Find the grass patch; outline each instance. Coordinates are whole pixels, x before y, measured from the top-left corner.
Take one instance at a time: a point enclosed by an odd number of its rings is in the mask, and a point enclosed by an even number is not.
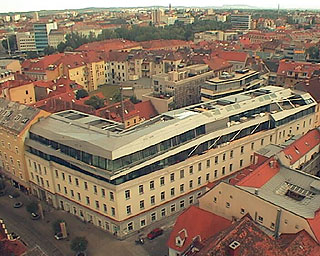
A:
[[[118,85],[102,85],[96,90],[89,93],[90,97],[91,96],[98,92],[102,92],[105,97],[109,102],[111,97],[112,98],[114,94],[115,94],[120,91]]]

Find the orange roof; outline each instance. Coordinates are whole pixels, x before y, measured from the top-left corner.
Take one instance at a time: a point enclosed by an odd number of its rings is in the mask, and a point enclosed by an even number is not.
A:
[[[216,71],[223,70],[229,68],[233,67],[232,66],[229,62],[222,58],[220,58],[216,56],[209,58],[208,60],[207,58],[203,59],[204,63],[208,65],[209,66],[211,70]]]
[[[312,219],[307,219],[308,222],[310,227],[311,228],[314,235],[318,243],[320,243],[320,209],[318,209],[318,211],[316,213],[314,218]]]
[[[310,77],[313,73],[315,70],[319,70],[320,68],[320,64],[316,64],[305,62],[298,62],[285,60],[281,60],[279,63],[279,65],[277,73],[279,75],[287,75],[288,70],[289,71],[294,72],[303,72],[307,73],[307,76]]]
[[[57,53],[59,54],[54,54],[50,55],[40,58],[36,59],[26,60],[22,63],[22,69],[25,71],[30,71],[34,72],[41,73],[48,69],[49,67],[49,65],[54,65],[65,55],[62,53]]]
[[[290,164],[293,164],[306,154],[308,152],[320,144],[320,133],[318,129],[315,129],[311,130],[306,134],[298,139],[283,150],[285,154],[290,160]]]
[[[244,52],[228,51],[217,51],[219,52],[214,52],[213,51],[212,56],[217,56],[228,61],[246,62],[247,58],[248,58],[248,54]]]
[[[76,49],[78,51],[94,51],[103,50],[107,52],[111,50],[119,50],[123,49],[136,47],[139,46],[139,43],[132,41],[120,39],[111,39],[107,40],[85,44]]]
[[[259,188],[263,186],[266,183],[275,175],[279,172],[280,168],[278,163],[273,157],[268,160],[259,166],[252,172],[247,176],[242,179],[238,182],[235,184],[239,186],[250,187]]]
[[[140,43],[143,48],[146,49],[150,50],[161,49],[169,48],[177,46],[181,47],[190,46],[191,44],[190,42],[181,40],[165,40],[159,39],[161,40],[157,40],[145,41]]]
[[[191,244],[195,237],[200,236],[202,242],[223,230],[231,225],[231,221],[207,211],[206,211],[195,206],[191,206],[181,214],[180,214],[176,221],[173,229],[170,235],[168,242],[168,247],[180,252],[182,252]],[[177,246],[176,241],[177,236],[184,240],[181,246]]]
[[[138,111],[139,115],[140,118],[144,118],[144,120],[148,120],[153,117],[154,117],[158,114],[156,110],[150,100],[146,101],[145,101],[135,104],[135,109]]]

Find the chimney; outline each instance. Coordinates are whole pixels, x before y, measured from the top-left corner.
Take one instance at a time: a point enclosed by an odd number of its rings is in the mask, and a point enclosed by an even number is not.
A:
[[[255,189],[255,195],[258,195],[259,193],[259,189]]]
[[[229,246],[229,255],[232,256],[240,256],[240,242],[236,241],[233,241]]]

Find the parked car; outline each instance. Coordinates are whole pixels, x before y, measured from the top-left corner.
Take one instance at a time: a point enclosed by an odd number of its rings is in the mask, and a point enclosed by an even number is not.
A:
[[[157,228],[151,231],[151,232],[147,234],[147,238],[150,240],[151,240],[163,234],[163,230],[161,228]]]
[[[36,213],[32,212],[31,215],[31,219],[34,220],[38,220],[40,217],[40,215]]]
[[[22,202],[17,202],[13,204],[13,207],[16,208],[20,208],[24,205],[23,204]]]
[[[63,234],[60,232],[59,232],[54,235],[55,239],[60,240],[64,239]]]

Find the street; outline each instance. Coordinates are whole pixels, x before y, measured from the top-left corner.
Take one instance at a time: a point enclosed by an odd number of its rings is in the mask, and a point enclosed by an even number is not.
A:
[[[7,192],[4,196],[0,197],[0,216],[5,222],[8,228],[9,232],[14,232],[20,236],[22,241],[28,245],[30,249],[35,247],[39,247],[49,256],[70,256],[74,255],[70,248],[70,241],[77,236],[84,236],[88,241],[88,256],[104,256],[108,255],[113,256],[163,256],[168,254],[168,250],[166,245],[175,218],[172,217],[162,223],[155,223],[156,226],[148,228],[143,234],[144,238],[151,229],[157,227],[161,227],[165,230],[162,235],[152,240],[145,239],[144,245],[136,245],[135,242],[137,235],[133,235],[122,242],[116,239],[111,235],[90,224],[83,222],[71,214],[45,206],[45,220],[32,220],[25,207],[33,198],[20,193],[20,197],[16,198],[10,199]],[[58,219],[62,219],[66,221],[69,237],[64,240],[55,240],[52,227],[52,223]],[[13,208],[13,204],[18,201],[24,204],[21,208]],[[7,186],[7,190],[12,191],[12,188]]]

